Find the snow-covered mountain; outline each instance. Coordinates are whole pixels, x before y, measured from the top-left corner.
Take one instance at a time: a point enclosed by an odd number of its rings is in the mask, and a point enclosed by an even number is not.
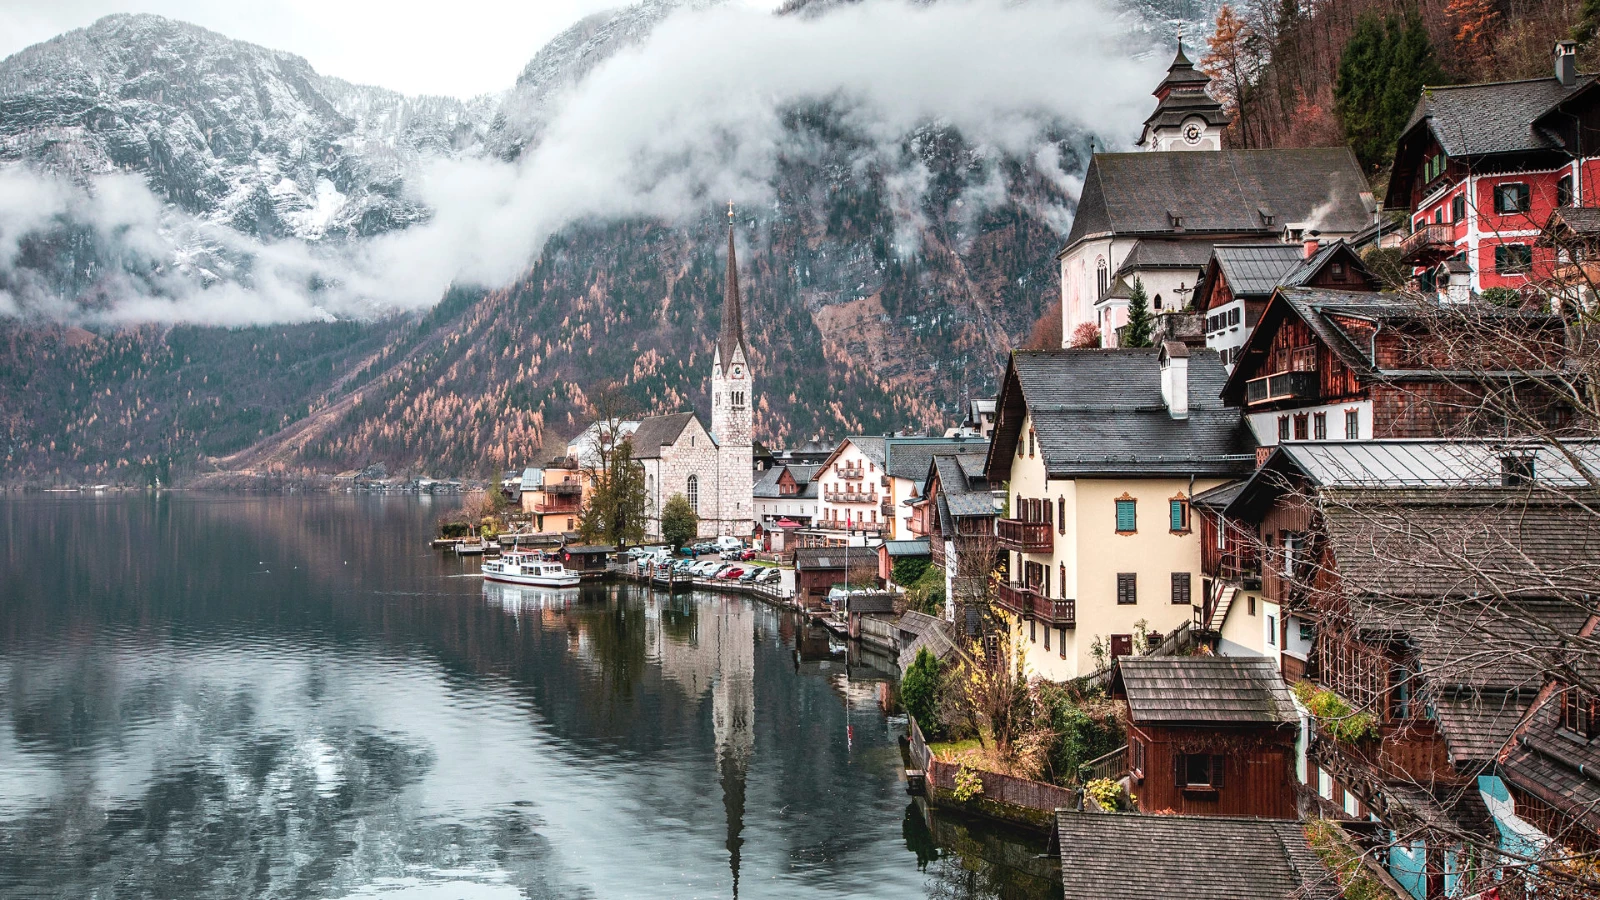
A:
[[[317,74],[303,58],[224,37],[200,27],[151,15],[115,15],[29,48],[0,62],[0,163],[19,161],[77,178],[116,172],[140,173],[158,196],[195,216],[252,236],[320,241],[369,235],[421,221],[429,214],[403,190],[407,176],[425,159],[482,152],[495,101],[464,102],[446,97],[410,97]]]

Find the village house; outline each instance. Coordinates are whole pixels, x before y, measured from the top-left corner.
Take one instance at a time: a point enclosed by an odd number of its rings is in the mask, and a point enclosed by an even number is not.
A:
[[[824,462],[813,478],[821,485],[818,518],[811,534],[822,543],[865,545],[871,539],[897,540],[914,538],[910,525],[914,502],[918,499],[931,458],[937,453],[985,447],[987,442],[975,436],[939,437],[847,436]]]
[[[991,489],[985,470],[988,449],[986,443],[980,452],[935,455],[930,462],[920,497],[913,503],[909,526],[911,534],[928,539],[930,561],[945,573],[946,616],[953,617],[957,578],[987,578],[998,561],[995,523],[999,516],[1000,494]],[[963,563],[963,552],[977,552],[980,558]]]
[[[1344,896],[1338,880],[1310,845],[1300,822],[1244,817],[1127,814],[1059,810],[1056,815],[1064,896],[1070,900],[1172,900],[1179,897],[1201,897],[1225,900],[1337,900]]]
[[[1551,315],[1488,307],[1473,310],[1474,320],[1453,321],[1430,301],[1400,294],[1307,287],[1277,287],[1236,356],[1236,363],[1221,393],[1226,404],[1244,409],[1256,438],[1264,447],[1291,441],[1358,440],[1435,436],[1466,433],[1503,426],[1502,420],[1483,416],[1485,393],[1513,383],[1533,392],[1538,372],[1554,366],[1564,349],[1561,319]],[[1563,416],[1559,407],[1551,406],[1552,425]]]
[[[1576,72],[1577,44],[1563,40],[1554,46],[1552,75],[1541,78],[1480,84],[1430,86],[1425,88],[1397,145],[1385,206],[1407,212],[1411,230],[1401,244],[1404,260],[1412,264],[1422,287],[1457,301],[1489,288],[1519,289],[1548,274],[1556,261],[1556,249],[1539,244],[1540,233],[1560,209],[1600,204],[1592,182],[1600,176],[1600,95],[1594,90],[1595,76]]]
[[[1146,124],[1140,152],[1094,154],[1089,164],[1076,215],[1064,247],[1058,254],[1063,315],[1063,346],[1069,345],[1080,324],[1096,325],[1106,347],[1116,346],[1116,330],[1126,324],[1130,289],[1137,279],[1145,289],[1151,311],[1160,315],[1190,308],[1196,286],[1216,244],[1281,240],[1297,247],[1313,231],[1328,239],[1349,237],[1373,225],[1376,208],[1361,169],[1349,148],[1249,150],[1220,150],[1220,131],[1227,121],[1219,104],[1204,92],[1210,78],[1197,70],[1180,49],[1157,92],[1158,108]]]
[[[1113,667],[1110,694],[1128,705],[1127,765],[1131,789],[1140,812],[1173,812],[1191,815],[1227,815],[1298,819],[1295,783],[1300,716],[1274,661],[1263,657],[1121,657]]]
[[[540,534],[556,535],[576,531],[585,505],[592,490],[592,478],[589,471],[579,465],[576,459],[571,456],[552,460],[542,468],[525,470],[521,482],[521,505],[524,512],[530,514],[533,531]]]
[[[780,552],[788,547],[788,536],[812,525],[818,516],[819,501],[818,486],[812,477],[821,466],[795,463],[779,463],[764,472],[752,489],[757,531],[763,536],[767,549]]]
[[[999,605],[1020,633],[1027,672],[1060,681],[1088,674],[1133,651],[1141,631],[1167,633],[1190,620],[1201,573],[1201,548],[1189,514],[1191,497],[1251,471],[1255,446],[1238,412],[1216,400],[1224,375],[1217,353],[1170,342],[1159,349],[1014,351],[1005,372],[998,402],[996,429],[984,471],[990,484],[1005,485],[1007,514],[997,522],[998,542],[1006,552],[1007,581],[999,587]]]
[[[1194,306],[1204,313],[1205,346],[1219,352],[1225,368],[1231,372],[1240,349],[1257,324],[1269,298],[1277,287],[1318,286],[1349,290],[1376,290],[1378,285],[1350,244],[1342,240],[1323,242],[1308,236],[1300,246],[1281,242],[1217,245],[1213,250],[1197,289]]]
[[[1382,854],[1389,872],[1418,900],[1449,895],[1467,875],[1460,834],[1529,833],[1535,823],[1565,823],[1561,794],[1595,789],[1582,768],[1585,748],[1531,738],[1526,746],[1512,740],[1519,727],[1532,736],[1562,726],[1553,708],[1534,726],[1519,726],[1557,688],[1550,675],[1562,665],[1549,650],[1588,627],[1597,611],[1573,600],[1600,575],[1600,522],[1578,504],[1589,486],[1565,456],[1571,451],[1591,467],[1600,460],[1593,443],[1568,444],[1563,450],[1531,443],[1460,440],[1392,440],[1281,445],[1233,495],[1195,504],[1208,540],[1216,536],[1215,507],[1237,546],[1254,544],[1254,562],[1243,579],[1206,562],[1211,595],[1202,614],[1207,628],[1220,631],[1219,654],[1264,655],[1291,682],[1308,679],[1372,722],[1367,735],[1338,737],[1332,720],[1315,729],[1304,779],[1330,815],[1377,820],[1388,837],[1409,836]]]

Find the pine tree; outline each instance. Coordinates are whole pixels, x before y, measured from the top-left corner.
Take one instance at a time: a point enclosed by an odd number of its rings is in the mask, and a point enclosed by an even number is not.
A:
[[[1233,120],[1232,129],[1245,149],[1253,146],[1251,91],[1261,66],[1260,37],[1229,5],[1225,4],[1218,11],[1213,32],[1207,41],[1208,52],[1201,60],[1199,68],[1213,78],[1212,88],[1218,100]]]
[[[1136,275],[1131,291],[1126,328],[1121,346],[1132,348],[1146,348],[1152,346],[1153,323],[1146,293],[1141,280]]]
[[[1427,30],[1414,8],[1402,17],[1380,18],[1372,12],[1363,13],[1341,57],[1335,92],[1338,112],[1350,144],[1363,164],[1375,168],[1391,159],[1395,143],[1426,85],[1442,84],[1447,80],[1437,61]]]

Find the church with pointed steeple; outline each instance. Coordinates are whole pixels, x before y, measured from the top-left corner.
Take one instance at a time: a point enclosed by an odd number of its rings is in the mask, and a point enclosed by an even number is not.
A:
[[[747,539],[754,531],[753,496],[753,438],[754,374],[744,333],[742,301],[736,259],[734,214],[731,202],[728,211],[727,268],[719,333],[713,348],[710,386],[711,422],[708,430],[693,411],[642,419],[632,437],[634,458],[645,468],[648,509],[646,531],[653,537],[660,537],[660,512],[673,495],[682,493],[697,513],[701,537],[729,535]]]

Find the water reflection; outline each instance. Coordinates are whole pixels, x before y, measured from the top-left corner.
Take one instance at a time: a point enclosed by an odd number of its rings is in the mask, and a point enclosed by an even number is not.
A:
[[[0,897],[299,897],[1034,896],[1001,866],[1008,838],[972,839],[964,827],[934,820],[913,847],[887,678],[866,660],[786,614],[748,601],[711,595],[660,595],[615,585],[559,590],[482,583],[476,565],[424,548],[434,513],[409,498],[194,498],[0,501]]]

